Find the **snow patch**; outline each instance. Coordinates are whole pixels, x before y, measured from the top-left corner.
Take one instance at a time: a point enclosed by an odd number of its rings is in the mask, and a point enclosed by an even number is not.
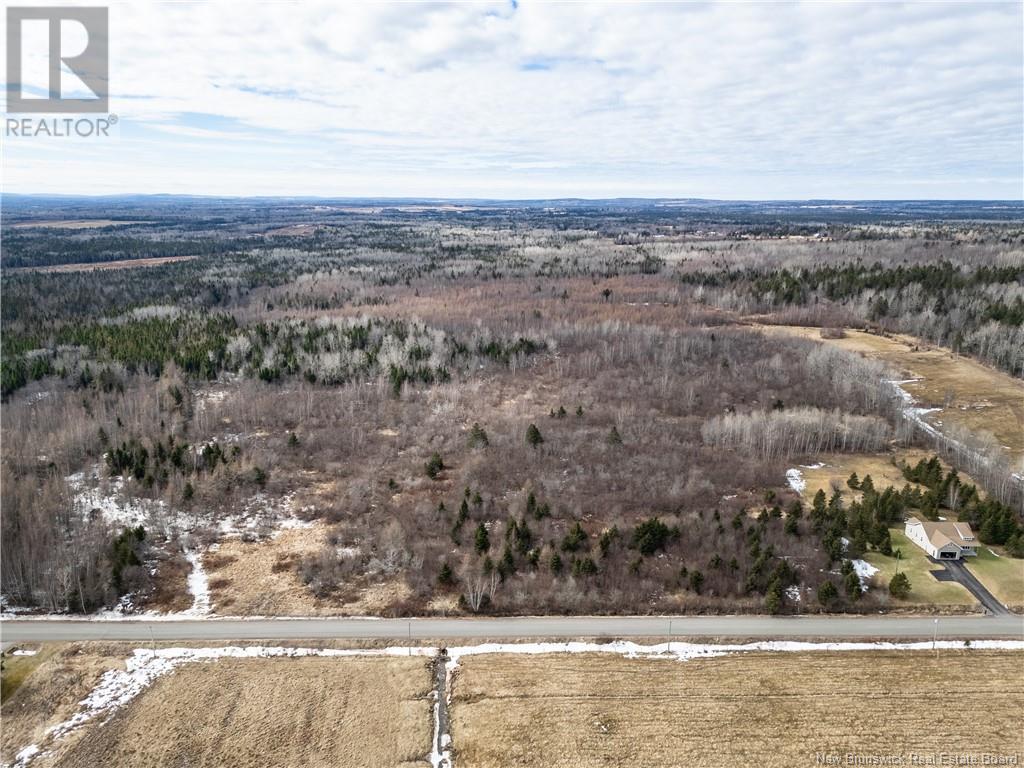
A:
[[[786,476],[787,482],[793,491],[799,494],[803,492],[806,487],[806,483],[800,470],[796,468],[793,468],[786,471]]]
[[[796,585],[791,585],[785,589],[785,596],[793,602],[800,602],[802,598],[800,587]]]
[[[38,650],[21,649],[17,649],[11,652],[13,656],[33,656],[37,654]]]
[[[184,612],[187,616],[201,616],[211,612],[211,600],[208,576],[202,564],[202,553],[193,550],[185,552],[185,557],[192,569],[187,580],[188,591],[193,597],[192,607]]]
[[[851,561],[854,571],[859,579],[862,593],[868,591],[871,578],[880,570],[862,559],[855,559]]]

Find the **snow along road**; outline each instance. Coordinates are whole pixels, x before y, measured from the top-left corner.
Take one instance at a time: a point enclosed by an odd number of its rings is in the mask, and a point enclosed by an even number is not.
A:
[[[867,639],[892,640],[945,638],[950,639],[1024,639],[1024,617],[1014,614],[1002,616],[893,617],[881,616],[725,616],[429,618],[397,619],[339,618],[261,619],[145,620],[94,621],[67,619],[13,619],[0,622],[0,639],[4,644],[31,641],[125,640],[138,642],[159,641],[213,641],[331,639],[498,640],[592,638],[653,638],[810,639]]]

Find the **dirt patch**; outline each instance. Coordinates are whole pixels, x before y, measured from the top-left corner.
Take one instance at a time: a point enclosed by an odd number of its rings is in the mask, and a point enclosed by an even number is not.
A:
[[[384,658],[229,659],[186,665],[159,681],[103,726],[92,726],[54,762],[61,768],[92,768],[96,766],[231,766],[259,768],[274,766],[420,766],[430,749],[432,728],[429,667],[423,658],[388,657]]]
[[[1024,703],[1023,653],[1014,652],[952,651],[874,652],[749,654],[680,662],[597,655],[501,656],[466,657],[456,675],[452,708],[452,735],[459,767],[508,766],[680,766],[814,766],[816,754],[845,755],[900,755],[908,765],[910,753],[1016,754],[1023,748],[1019,719]],[[941,706],[936,696],[956,685],[956,706]],[[970,681],[969,686],[951,682],[951,669],[957,681]]]

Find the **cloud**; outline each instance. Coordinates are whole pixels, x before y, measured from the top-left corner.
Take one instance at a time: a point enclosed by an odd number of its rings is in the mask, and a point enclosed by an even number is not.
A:
[[[34,142],[8,140],[3,165],[8,191],[182,191],[224,194],[418,194],[442,196],[649,195],[727,197],[1021,197],[1024,132],[1022,10],[1020,3],[592,4],[509,3],[256,4],[134,3],[111,6],[112,107],[122,119],[120,139],[83,147],[77,159],[47,151]]]

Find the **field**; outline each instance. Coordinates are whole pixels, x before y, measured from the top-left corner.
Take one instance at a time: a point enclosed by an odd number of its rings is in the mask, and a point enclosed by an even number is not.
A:
[[[266,658],[256,659],[226,658],[211,662],[188,662],[155,682],[105,723],[99,718],[55,741],[45,742],[44,728],[67,719],[94,685],[101,669],[121,667],[106,650],[130,653],[126,646],[76,645],[59,650],[4,708],[3,758],[6,765],[27,743],[41,744],[48,754],[32,760],[32,765],[71,768],[102,765],[133,766],[178,765],[201,766],[403,766],[420,764],[431,748],[432,719],[429,695],[433,678],[423,657]]]
[[[842,339],[821,339],[820,328],[792,326],[760,326],[765,332],[790,334],[815,339],[883,361],[906,373],[906,378],[921,379],[900,385],[924,407],[943,408],[941,414],[929,418],[937,425],[947,422],[960,425],[976,433],[988,432],[994,436],[1018,466],[1024,461],[1024,381],[943,348],[933,347],[908,336],[882,336],[848,329]]]
[[[908,483],[897,465],[902,461],[914,466],[922,458],[926,460],[934,455],[922,450],[897,450],[892,453],[860,454],[830,454],[821,456],[817,463],[822,464],[813,468],[798,467],[806,485],[800,494],[806,502],[811,502],[819,489],[830,495],[836,487],[848,498],[860,498],[860,493],[852,490],[846,485],[850,475],[855,472],[860,480],[870,474],[875,488],[880,491],[890,486],[900,489]],[[961,477],[966,482],[971,482],[969,477],[961,472]]]
[[[102,219],[94,219],[72,220],[54,220],[30,221],[13,224],[12,228],[18,229],[25,228],[80,230],[118,226],[124,226],[141,223],[137,221]]]
[[[999,549],[982,545],[977,548],[978,556],[966,560],[967,567],[999,600],[1016,611],[1024,610],[1024,563],[1019,559],[1011,558],[1000,551],[998,555],[992,552]]]
[[[21,272],[61,273],[89,271],[97,271],[123,269],[129,269],[158,266],[192,260],[196,256],[176,256],[174,257],[161,257],[115,260],[99,262],[63,264],[47,266],[31,267],[16,267],[6,271],[14,273]]]
[[[70,718],[78,709],[79,703],[95,686],[105,671],[124,668],[125,648],[115,644],[93,643],[74,643],[66,645],[44,645],[35,656],[5,656],[3,678],[5,691],[15,689],[12,695],[5,694],[0,716],[4,725],[0,730],[0,759],[7,765],[19,750],[32,743],[44,741],[46,729]]]
[[[598,655],[482,656],[464,658],[455,680],[451,729],[459,767],[488,768],[495,766],[680,766],[812,766],[818,754],[900,755],[907,761],[911,753],[1014,754],[1024,749],[1019,717],[1024,705],[1024,680],[1020,652],[875,652],[751,654],[676,663]],[[943,706],[942,690],[956,685],[956,706]]]

